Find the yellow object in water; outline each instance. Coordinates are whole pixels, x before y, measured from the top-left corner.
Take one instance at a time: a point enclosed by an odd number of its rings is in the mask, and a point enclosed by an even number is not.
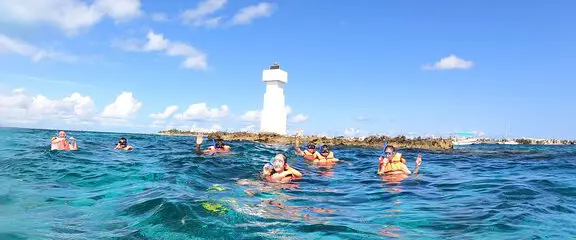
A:
[[[202,205],[204,208],[205,209],[211,212],[215,213],[222,214],[226,213],[229,209],[222,206],[224,205],[217,203],[203,202]]]
[[[213,184],[212,187],[208,188],[208,191],[223,191],[228,189],[224,187],[219,184]]]
[[[400,153],[396,153],[392,159],[392,160],[387,163],[384,169],[384,173],[398,171],[402,171],[403,167],[406,162],[404,158],[402,158],[402,154]]]

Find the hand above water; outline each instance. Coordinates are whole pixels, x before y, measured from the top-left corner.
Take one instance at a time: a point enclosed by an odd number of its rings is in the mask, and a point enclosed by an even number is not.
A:
[[[201,145],[203,142],[203,134],[199,133],[196,137],[196,143],[197,145]]]
[[[420,154],[418,154],[416,161],[416,165],[419,165],[417,166],[421,165],[422,161],[422,155]]]
[[[301,137],[303,132],[303,130],[301,129],[297,129],[296,132],[296,137]]]

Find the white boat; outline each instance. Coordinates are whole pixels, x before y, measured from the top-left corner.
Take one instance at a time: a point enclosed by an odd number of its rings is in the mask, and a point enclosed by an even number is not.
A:
[[[507,140],[503,142],[499,142],[499,144],[511,145],[515,145],[519,144],[519,143],[513,140],[509,139],[507,139]]]
[[[453,141],[452,142],[454,146],[469,145],[475,144],[479,144],[479,143],[478,139],[474,138],[465,138],[463,139],[453,139]]]

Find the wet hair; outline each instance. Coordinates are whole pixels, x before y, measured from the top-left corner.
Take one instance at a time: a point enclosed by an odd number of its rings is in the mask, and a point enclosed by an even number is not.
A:
[[[119,142],[117,143],[120,144],[122,146],[127,146],[128,142],[127,144],[127,139],[125,137],[121,137]],[[124,142],[121,141],[124,140]]]
[[[393,151],[394,153],[396,151],[395,147],[394,147],[390,145],[389,145],[387,146],[386,146],[385,150],[388,150],[389,149]]]

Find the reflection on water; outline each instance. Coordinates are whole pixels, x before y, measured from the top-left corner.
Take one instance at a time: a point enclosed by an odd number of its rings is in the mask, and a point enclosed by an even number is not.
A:
[[[445,152],[422,151],[423,162],[418,175],[376,176],[378,149],[347,148],[335,147],[334,152],[342,161],[335,164],[314,164],[295,156],[290,145],[267,145],[245,142],[231,142],[233,155],[198,156],[192,153],[194,137],[124,134],[136,149],[130,152],[112,150],[120,134],[81,132],[68,133],[78,139],[81,150],[74,152],[52,152],[47,141],[54,132],[22,129],[1,129],[0,143],[3,147],[0,160],[0,239],[331,239],[375,239],[388,238],[423,239],[569,239],[576,235],[574,215],[576,211],[576,181],[571,181],[576,168],[576,148],[572,146],[477,146]],[[285,151],[289,157],[288,163],[304,174],[303,179],[288,183],[272,183],[261,181],[259,174],[263,167],[279,151]],[[418,151],[403,151],[411,170]]]

